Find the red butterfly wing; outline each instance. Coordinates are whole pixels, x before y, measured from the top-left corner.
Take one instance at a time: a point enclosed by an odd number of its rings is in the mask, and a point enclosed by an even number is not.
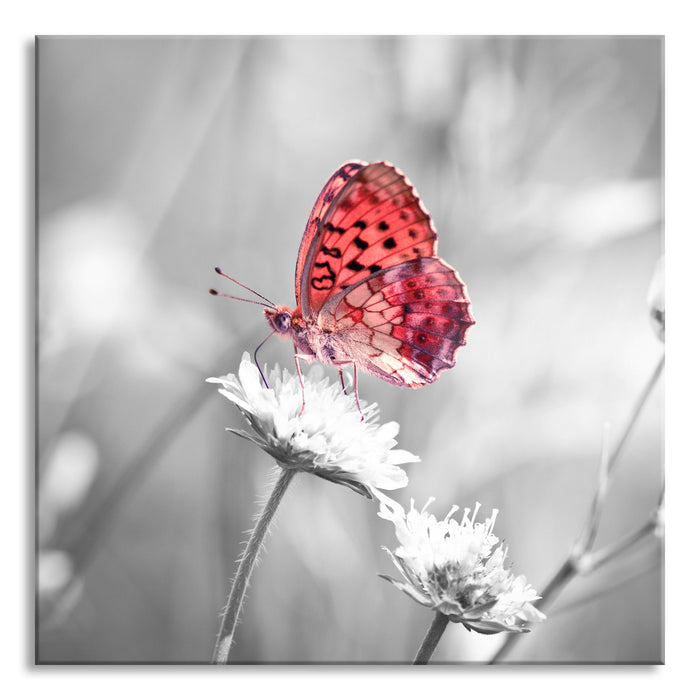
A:
[[[329,331],[332,344],[339,359],[349,358],[365,371],[395,384],[416,387],[433,382],[443,370],[454,366],[456,351],[465,344],[468,331],[474,321],[469,310],[470,304],[465,287],[456,271],[440,259],[426,257],[398,264],[360,281],[337,296],[323,308],[318,319],[319,327]]]
[[[330,179],[317,200],[306,228],[297,263],[297,301],[306,320],[315,320],[324,305],[338,293],[373,274],[408,260],[436,255],[437,235],[429,215],[412,185],[402,173],[389,163],[381,162],[363,165],[359,162],[351,162],[342,166]]]
[[[301,298],[307,294],[302,290],[304,266],[309,256],[312,245],[318,242],[320,227],[327,212],[336,197],[353,175],[368,164],[362,161],[349,161],[342,165],[330,178],[317,198],[307,222],[298,254],[296,268],[295,285],[297,304],[301,303]]]

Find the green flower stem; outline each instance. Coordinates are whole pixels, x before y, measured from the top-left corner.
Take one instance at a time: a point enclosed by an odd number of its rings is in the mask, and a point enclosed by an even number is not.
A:
[[[289,469],[282,469],[279,478],[272,491],[265,506],[259,516],[238,566],[231,590],[227,602],[217,639],[213,661],[217,664],[228,664],[235,629],[241,614],[243,602],[253,568],[257,560],[259,552],[278,506],[293,477],[296,472]]]
[[[414,665],[424,665],[428,663],[434,651],[446,628],[449,621],[448,617],[439,611],[437,611],[430,627],[414,660]]]

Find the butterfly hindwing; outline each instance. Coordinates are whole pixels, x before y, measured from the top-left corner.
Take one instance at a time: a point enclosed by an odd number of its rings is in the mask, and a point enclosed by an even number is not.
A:
[[[465,343],[468,330],[474,321],[469,312],[470,303],[463,283],[454,269],[437,257],[423,257],[393,266],[356,283],[325,306],[318,319],[319,326],[330,333],[330,337],[339,358],[349,357],[364,371],[396,384],[417,387],[434,381],[442,370],[455,366],[455,352]]]
[[[401,172],[389,163],[381,162],[363,165],[359,162],[350,162],[341,167],[327,183],[317,201],[307,225],[297,263],[297,298],[303,317],[309,320],[316,319],[325,304],[341,291],[378,272],[407,261],[436,255],[437,235],[431,219],[413,186]]]

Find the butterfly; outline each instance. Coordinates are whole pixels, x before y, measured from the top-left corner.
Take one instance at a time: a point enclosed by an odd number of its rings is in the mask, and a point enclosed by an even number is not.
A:
[[[273,333],[292,340],[300,379],[299,359],[314,360],[337,367],[343,382],[342,367],[353,366],[355,393],[357,400],[357,369],[399,386],[417,388],[435,381],[443,370],[454,367],[457,350],[466,343],[468,331],[475,322],[470,311],[471,302],[458,272],[437,256],[437,233],[431,218],[411,182],[389,162],[348,161],[339,167],[326,183],[314,205],[305,228],[297,258],[295,281],[297,308],[265,304],[264,313]]]

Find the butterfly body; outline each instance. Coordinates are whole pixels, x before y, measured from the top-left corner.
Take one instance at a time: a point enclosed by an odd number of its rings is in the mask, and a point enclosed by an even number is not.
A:
[[[277,307],[273,309],[265,309],[265,315],[272,329],[280,336],[290,338],[294,344],[297,356],[308,361],[317,360],[325,364],[340,366],[352,363],[355,359],[345,351],[343,337],[330,323],[327,328],[318,323],[307,323],[303,318],[299,308],[292,312],[288,307]]]
[[[473,323],[467,289],[456,271],[437,256],[437,234],[429,215],[408,179],[390,163],[351,161],[341,166],[330,178],[315,202],[302,239],[296,269],[297,308],[279,307],[265,309],[265,315],[274,333],[292,339],[298,356],[338,367],[349,365],[397,385],[415,388],[434,381],[443,370],[454,366],[457,349],[466,343],[467,332]]]

